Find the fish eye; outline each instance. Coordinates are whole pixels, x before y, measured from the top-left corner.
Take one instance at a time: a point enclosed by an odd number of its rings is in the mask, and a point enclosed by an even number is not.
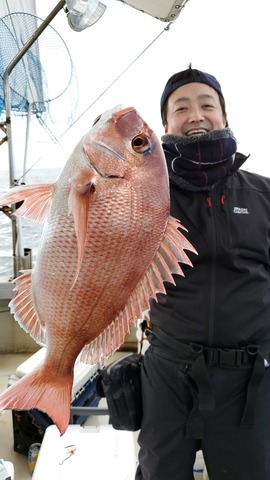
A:
[[[139,134],[133,138],[131,143],[132,145],[133,150],[138,153],[143,153],[149,149],[150,148],[150,144],[149,140],[147,136],[142,134]]]

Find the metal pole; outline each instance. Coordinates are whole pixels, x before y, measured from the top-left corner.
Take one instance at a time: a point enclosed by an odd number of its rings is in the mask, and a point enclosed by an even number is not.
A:
[[[25,183],[25,178],[27,162],[28,147],[29,141],[30,124],[31,120],[32,108],[32,103],[29,103],[28,108],[27,118],[26,137],[25,143],[24,160],[22,175],[22,183]]]
[[[9,179],[10,187],[14,186],[14,155],[12,134],[11,121],[11,108],[10,87],[10,83],[9,81],[11,72],[24,55],[30,48],[37,39],[58,13],[65,5],[65,0],[61,0],[42,23],[17,54],[7,67],[4,74],[4,92],[6,116],[6,130],[8,142],[9,168]],[[18,234],[17,223],[16,217],[12,216],[12,231],[13,253],[13,274],[15,277],[19,274],[19,270],[22,268],[20,258],[17,258],[16,254],[16,250],[21,250],[18,246],[18,244],[21,240]]]

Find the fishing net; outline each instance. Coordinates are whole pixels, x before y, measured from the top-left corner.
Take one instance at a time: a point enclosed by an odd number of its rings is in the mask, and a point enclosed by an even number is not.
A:
[[[75,68],[68,49],[63,39],[50,24],[42,33],[13,69],[9,78],[11,110],[15,115],[25,116],[31,113],[41,124],[53,129],[55,135],[59,134],[64,124],[65,128],[71,124],[74,118],[78,99],[78,86]],[[2,121],[5,108],[4,74],[7,67],[24,45],[35,32],[42,22],[40,18],[32,14],[17,12],[0,18],[0,117]]]

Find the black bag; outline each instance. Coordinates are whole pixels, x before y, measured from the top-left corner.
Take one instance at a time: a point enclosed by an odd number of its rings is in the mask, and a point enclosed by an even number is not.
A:
[[[109,412],[110,423],[115,429],[133,431],[139,430],[141,426],[142,412],[141,384],[140,373],[141,364],[143,356],[139,353],[133,353],[119,359],[114,362],[100,372],[96,386],[98,395],[106,398]]]

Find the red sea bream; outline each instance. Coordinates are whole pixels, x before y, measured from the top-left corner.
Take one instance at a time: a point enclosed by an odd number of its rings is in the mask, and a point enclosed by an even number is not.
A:
[[[0,409],[27,410],[37,408],[47,413],[63,434],[69,422],[74,363],[81,351],[81,360],[92,364],[110,357],[122,343],[132,324],[149,308],[149,298],[156,298],[156,292],[165,292],[163,281],[174,282],[171,273],[182,274],[179,262],[192,265],[184,250],[195,251],[178,228],[184,228],[169,214],[169,190],[166,164],[162,148],[158,139],[133,107],[121,110],[117,108],[105,113],[77,145],[62,171],[56,183],[15,187],[0,200],[0,205],[8,205],[23,201],[16,215],[45,223],[37,257],[33,270],[24,271],[15,281],[15,295],[10,304],[11,311],[18,322],[38,343],[47,347],[46,358],[41,368],[27,375],[0,395]]]

